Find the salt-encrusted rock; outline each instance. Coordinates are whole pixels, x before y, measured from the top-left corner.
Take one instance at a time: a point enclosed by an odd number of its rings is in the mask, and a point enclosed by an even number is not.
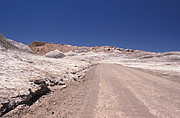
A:
[[[72,51],[71,51],[67,53],[66,52],[66,56],[73,56],[78,55]]]
[[[87,53],[89,50],[85,48],[81,48],[77,50],[74,51],[77,53],[84,53],[82,52]]]
[[[1,49],[9,50],[13,50],[25,52],[32,53],[34,53],[29,46],[26,45],[15,41],[10,39],[5,38],[1,32],[0,33],[0,49],[3,50]]]
[[[44,56],[52,58],[61,58],[65,57],[64,53],[58,50],[53,50],[55,51],[52,51],[44,55]]]

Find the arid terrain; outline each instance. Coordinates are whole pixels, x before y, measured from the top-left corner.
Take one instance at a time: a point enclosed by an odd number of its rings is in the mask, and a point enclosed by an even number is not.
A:
[[[28,46],[24,44],[7,39],[0,33],[0,104],[0,116],[10,118],[52,118],[118,118],[179,118],[180,114],[180,61],[180,52],[167,52],[161,53],[149,52],[138,50],[126,49],[110,46],[80,47],[62,44],[58,44],[34,41]]]

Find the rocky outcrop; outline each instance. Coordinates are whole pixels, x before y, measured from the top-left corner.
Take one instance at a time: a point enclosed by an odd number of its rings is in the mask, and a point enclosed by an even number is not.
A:
[[[71,51],[77,53],[83,53],[81,52],[85,53],[91,51],[96,53],[99,52],[111,53],[115,51],[115,50],[118,51],[122,51],[133,52],[133,50],[129,49],[126,50],[119,48],[111,46],[103,46],[99,47],[99,46],[92,47],[80,46],[82,47],[68,45],[62,44],[49,43],[36,41],[34,42],[32,42],[29,46],[35,53],[39,55],[43,55],[52,51],[57,50],[62,51],[60,52],[66,53]]]
[[[17,47],[9,42],[2,34],[1,32],[0,35],[0,47],[3,49],[8,50],[9,49],[18,50],[18,47]]]
[[[75,56],[77,54],[75,52],[71,51],[69,52],[68,53],[67,51],[66,56]]]
[[[39,55],[43,55],[52,51],[57,50],[58,50],[64,53],[71,51],[73,51],[79,49],[79,47],[75,46],[60,44],[50,43],[35,41],[36,42],[32,42],[29,46],[35,53]]]
[[[5,38],[1,32],[0,33],[0,39],[1,39]]]
[[[48,53],[47,52],[44,56],[52,58],[62,58],[66,56],[62,53],[62,52],[58,50],[53,50],[55,51],[52,51]]]
[[[30,47],[26,45],[12,40],[5,38],[2,34],[1,32],[0,35],[0,45],[1,49],[6,50],[10,50],[21,51],[31,53],[35,53],[29,48]]]
[[[46,45],[48,43],[44,42],[35,41],[28,46],[32,47],[36,47]]]
[[[33,83],[38,85],[38,88],[34,90],[29,89],[29,93],[28,94],[24,94],[13,97],[11,100],[2,102],[0,105],[0,117],[10,111],[15,108],[19,105],[23,104],[30,105],[35,102],[38,98],[45,94],[49,92],[51,90],[47,87],[47,83],[46,85],[45,81],[41,81],[39,80],[37,84],[37,81],[33,81],[35,82]]]
[[[76,53],[82,53],[85,52],[83,53],[89,52],[89,49],[87,48],[80,48],[80,49],[73,51]]]

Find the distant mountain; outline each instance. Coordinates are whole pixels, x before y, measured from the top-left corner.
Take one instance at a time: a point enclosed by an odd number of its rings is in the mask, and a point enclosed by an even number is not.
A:
[[[134,52],[134,50],[128,49],[124,49],[116,47],[110,46],[97,46],[93,47],[79,46],[81,47],[69,45],[63,44],[59,44],[43,42],[35,41],[33,42],[28,46],[24,44],[14,41],[10,39],[5,38],[1,32],[0,34],[0,50],[7,50],[20,51],[32,53],[35,53],[39,55],[45,55],[45,54],[55,50],[58,50],[64,53],[72,51],[78,53],[87,52],[91,51],[96,53],[99,52],[111,53],[115,51],[121,51],[130,52]]]
[[[65,53],[71,51],[73,51],[77,53],[92,51],[93,52],[104,52],[109,53],[114,52],[114,50],[122,51],[126,51],[133,52],[133,50],[128,49],[126,50],[119,48],[111,46],[103,46],[99,47],[99,46],[92,47],[80,46],[82,47],[68,45],[64,44],[59,44],[51,43],[43,42],[35,41],[33,42],[28,46],[33,50],[31,51],[33,51],[38,54],[41,55],[43,55],[51,51],[58,50]]]

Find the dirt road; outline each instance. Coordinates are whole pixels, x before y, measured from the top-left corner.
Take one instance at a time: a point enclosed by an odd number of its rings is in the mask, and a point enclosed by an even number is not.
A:
[[[180,118],[180,84],[145,72],[140,71],[136,69],[122,66],[114,64],[100,64],[87,73],[85,78],[79,82],[73,84],[66,89],[62,91],[55,91],[52,95],[47,95],[43,98],[39,100],[39,103],[36,103],[26,110],[19,115],[15,115],[12,117],[29,117],[33,118],[38,117],[52,117],[56,118],[57,117],[64,118],[68,117],[73,118],[132,118]]]

